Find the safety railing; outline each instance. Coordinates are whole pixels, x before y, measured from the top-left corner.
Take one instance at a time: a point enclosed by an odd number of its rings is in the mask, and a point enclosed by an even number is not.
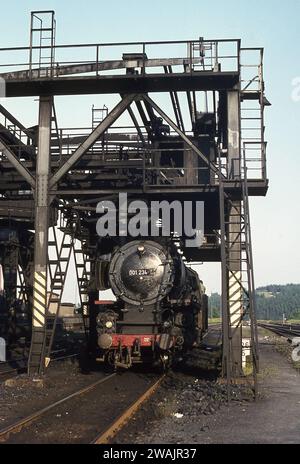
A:
[[[236,39],[207,40],[167,41],[84,44],[55,45],[53,31],[48,43],[35,45],[32,38],[29,47],[20,47],[0,48],[0,74],[6,74],[7,79],[21,78],[28,79],[58,77],[66,74],[70,75],[79,73],[95,75],[116,74],[121,69],[133,67],[141,68],[141,73],[161,73],[163,67],[166,63],[173,67],[173,72],[192,73],[196,71],[233,72],[238,72],[240,65],[240,41]]]
[[[243,180],[242,156],[245,156],[248,173],[248,180],[266,180],[266,144],[259,139],[255,140],[243,141],[240,158],[228,159],[227,151],[221,152],[221,156],[216,158],[211,164],[215,172],[189,147],[182,141],[174,131],[170,131],[167,139],[156,140],[155,144],[151,141],[144,126],[140,126],[144,141],[142,141],[134,128],[130,126],[110,127],[103,136],[93,146],[86,154],[84,162],[73,169],[78,170],[80,166],[85,166],[84,173],[93,173],[98,169],[130,170],[132,175],[137,170],[139,174],[143,168],[144,184],[150,186],[179,184],[193,186],[197,185],[210,184],[214,185],[218,184],[218,175],[219,169],[226,180]],[[59,137],[61,144],[61,161],[66,160],[91,132],[91,128],[76,128],[78,129],[64,128],[59,130]],[[192,136],[192,132],[186,132],[186,136]],[[53,156],[57,160],[56,151]],[[191,153],[194,157],[192,161],[190,157]],[[190,162],[185,161],[189,156]]]
[[[241,48],[240,72],[241,92],[241,147],[242,153],[245,158],[248,171],[248,180],[266,180],[266,144],[264,140],[264,108],[268,103],[264,96],[263,63],[263,48]],[[241,173],[242,178],[244,173]]]

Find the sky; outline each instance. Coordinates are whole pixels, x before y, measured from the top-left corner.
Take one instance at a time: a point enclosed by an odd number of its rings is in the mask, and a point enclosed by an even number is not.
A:
[[[109,2],[100,0],[73,1],[15,1],[5,2],[1,0],[1,18],[0,47],[27,46],[29,42],[29,27],[30,11],[52,9],[56,11],[57,29],[56,44],[198,39],[201,35],[204,39],[221,38],[241,38],[243,47],[265,47],[264,71],[266,95],[272,106],[266,109],[265,122],[266,128],[268,175],[271,183],[267,197],[251,198],[251,217],[256,286],[274,283],[300,283],[300,251],[298,243],[300,224],[300,187],[299,183],[300,173],[299,139],[300,133],[300,98],[296,98],[300,93],[294,84],[300,83],[300,30],[299,26],[300,10],[300,0],[259,0],[215,0],[211,2],[199,0],[153,0],[149,1],[135,0]],[[85,125],[90,115],[90,108],[96,97],[79,97],[67,107],[62,99],[58,104],[59,121],[64,125]],[[6,99],[7,107],[27,125],[36,124],[37,101]],[[209,291],[220,291],[220,264],[204,264],[199,271]],[[113,102],[108,97],[97,97],[97,105],[102,106],[106,101]],[[71,298],[73,290],[69,290],[65,298]]]

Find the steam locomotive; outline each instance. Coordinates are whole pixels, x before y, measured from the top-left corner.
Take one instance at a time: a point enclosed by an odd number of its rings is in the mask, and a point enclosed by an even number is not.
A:
[[[31,336],[31,319],[28,304],[21,300],[16,298],[9,302],[5,294],[4,283],[4,279],[2,266],[0,263],[0,337],[6,339],[9,344],[13,344],[21,338],[28,342]]]
[[[105,302],[99,301],[95,319],[96,358],[113,366],[129,368],[136,363],[150,363],[167,368],[177,359],[181,358],[186,351],[199,344],[207,329],[208,321],[207,298],[204,285],[195,271],[186,266],[178,248],[173,241],[134,240],[115,248],[109,259],[97,261],[95,272],[99,289],[111,288],[117,301]]]

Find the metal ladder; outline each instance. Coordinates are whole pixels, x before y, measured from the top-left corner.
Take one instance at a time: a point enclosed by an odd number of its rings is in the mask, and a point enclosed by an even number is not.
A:
[[[51,349],[55,334],[56,325],[59,313],[59,309],[64,288],[65,281],[69,265],[72,248],[73,237],[64,230],[61,244],[59,245],[55,227],[49,228],[48,251],[48,274],[51,282],[48,297],[45,318],[45,326],[35,333],[35,337],[32,341],[29,357],[30,361],[29,372],[34,368],[38,367],[38,371],[41,375],[49,364],[51,357]],[[56,305],[55,311],[52,315],[49,310],[51,302]]]
[[[92,105],[92,130],[93,130],[107,117],[108,113],[108,107],[104,104],[102,108],[97,108],[96,109],[94,105]],[[97,140],[95,144],[93,145],[91,149],[92,153],[94,153],[94,151],[99,151],[99,148],[102,152],[102,156],[104,157],[105,155],[106,147],[105,138],[105,134],[103,134],[100,138],[100,140]]]
[[[55,13],[52,9],[48,11],[32,11],[31,14],[30,39],[29,56],[29,75],[31,79],[33,69],[37,67],[38,71],[38,77],[53,77],[54,73],[55,51],[56,22],[55,17]],[[36,49],[38,52],[37,62],[33,61],[36,55]]]
[[[68,228],[66,227],[62,230],[63,234],[61,245],[58,245],[57,234],[55,227],[52,227],[52,231],[53,239],[48,241],[49,265],[49,273],[51,280],[51,286],[47,305],[46,322],[46,338],[44,350],[46,362],[46,368],[50,360],[51,350],[55,334],[56,326],[57,321],[66,278],[70,262],[71,255],[73,247],[73,236],[68,233]],[[50,305],[55,303],[56,309],[54,314],[50,314]],[[54,257],[50,256],[54,253]]]
[[[58,127],[58,125],[55,107],[53,102],[52,112],[51,123],[51,156],[53,156],[58,157],[60,162],[61,162],[62,158],[62,140],[61,132]]]
[[[83,250],[83,241],[74,240],[73,244],[73,248],[75,265],[78,287],[81,309],[81,311],[85,335],[87,338],[89,327],[89,310],[88,287],[91,275],[91,265],[89,257]]]
[[[266,180],[266,143],[264,140],[265,127],[264,120],[264,108],[270,104],[264,95],[263,60],[263,50],[258,48],[251,51],[255,56],[246,60],[246,57],[250,50],[241,48],[241,55],[240,69],[241,77],[241,145],[244,151],[244,155],[247,159],[248,171],[248,177],[253,179]]]
[[[220,237],[221,245],[222,277],[223,351],[222,367],[223,375],[226,375],[229,395],[229,386],[232,380],[233,364],[233,352],[232,341],[234,336],[237,331],[243,331],[242,325],[246,318],[249,317],[250,327],[250,351],[252,363],[252,371],[251,375],[254,394],[256,396],[257,392],[258,348],[254,276],[249,209],[248,188],[246,171],[245,167],[245,172],[244,179],[241,180],[241,188],[242,198],[238,205],[231,199],[229,194],[225,192],[226,182],[220,175],[219,180],[220,222],[221,235]],[[229,225],[240,223],[239,232],[229,233]],[[240,256],[232,256],[232,247],[238,245]],[[230,207],[232,212],[228,221],[228,211]],[[240,376],[244,376],[244,372],[240,372]],[[239,311],[235,314],[236,307]]]
[[[256,295],[255,292],[254,267],[253,262],[252,239],[251,234],[250,211],[249,205],[248,184],[246,160],[244,156],[244,179],[242,183],[243,199],[243,212],[245,224],[245,247],[244,251],[245,257],[245,261],[247,264],[246,273],[247,271],[247,287],[244,293],[244,301],[245,313],[249,316],[250,324],[251,353],[253,369],[253,377],[254,381],[255,395],[257,394],[257,374],[259,370],[259,357],[258,344],[257,321]]]
[[[17,274],[18,272],[17,292],[17,299],[21,301],[26,304],[28,304],[29,300],[28,296],[29,294],[29,290],[26,284],[25,279],[23,268],[18,263]]]

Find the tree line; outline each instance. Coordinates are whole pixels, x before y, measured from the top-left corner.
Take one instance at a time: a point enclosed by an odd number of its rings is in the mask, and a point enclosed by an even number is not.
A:
[[[270,285],[256,288],[256,296],[257,318],[267,320],[282,320],[284,316],[287,319],[300,319],[300,284],[288,284],[284,285],[270,284]],[[218,293],[212,293],[209,299],[209,317],[220,317],[221,297]]]

